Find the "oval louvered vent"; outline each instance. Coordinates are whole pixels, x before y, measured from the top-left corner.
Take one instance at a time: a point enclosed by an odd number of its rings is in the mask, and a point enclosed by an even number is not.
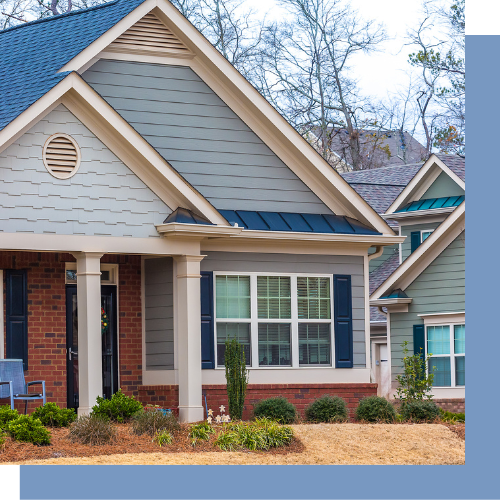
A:
[[[68,135],[64,134],[55,134],[46,141],[43,151],[43,162],[50,174],[59,179],[67,179],[76,174],[80,164],[80,151],[78,145],[74,139]]]

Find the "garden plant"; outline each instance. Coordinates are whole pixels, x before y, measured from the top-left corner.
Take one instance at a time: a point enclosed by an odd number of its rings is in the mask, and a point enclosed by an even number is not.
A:
[[[344,400],[338,396],[332,397],[327,395],[317,399],[307,407],[305,411],[306,419],[310,422],[342,422],[348,420],[348,412],[346,404]]]
[[[248,372],[246,368],[246,364],[244,346],[235,339],[226,342],[225,347],[225,372],[228,401],[229,413],[232,420],[241,420],[243,411],[247,385],[248,383]]]
[[[137,435],[147,434],[154,437],[159,431],[171,432],[179,430],[180,426],[175,416],[171,413],[166,414],[161,411],[154,410],[152,411],[141,411],[137,412],[133,415],[131,420],[132,426],[132,432]]]
[[[357,420],[368,422],[378,422],[391,423],[396,420],[396,412],[394,406],[389,401],[382,397],[374,396],[370,396],[361,400],[357,408],[355,414]]]
[[[270,398],[259,401],[254,407],[254,417],[259,418],[265,417],[265,418],[279,422],[283,424],[289,424],[295,422],[297,413],[295,406],[284,397],[276,397],[274,398]]]
[[[112,423],[106,418],[94,415],[85,415],[78,418],[70,427],[69,438],[73,441],[78,442],[82,444],[97,445],[107,444],[116,440],[116,430]]]
[[[76,420],[77,416],[74,409],[70,408],[60,408],[56,403],[49,402],[44,405],[36,408],[32,414],[32,417],[40,419],[41,423],[45,426],[52,427],[67,427]]]
[[[40,420],[27,415],[20,415],[15,419],[10,421],[7,426],[7,431],[12,438],[18,441],[27,442],[39,445],[49,445],[51,440],[51,433],[45,428]]]
[[[92,415],[103,418],[122,423],[130,419],[136,412],[143,410],[142,404],[132,396],[126,396],[120,389],[109,399],[105,399],[101,397],[97,397],[97,404],[92,409]]]

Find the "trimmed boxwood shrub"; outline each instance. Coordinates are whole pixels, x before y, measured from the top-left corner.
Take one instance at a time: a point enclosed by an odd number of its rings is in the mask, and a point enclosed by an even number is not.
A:
[[[4,405],[0,406],[0,430],[4,429],[5,430],[10,421],[14,420],[19,417],[19,414],[17,410],[12,410],[9,405]]]
[[[389,401],[382,397],[374,396],[370,396],[361,400],[355,412],[356,418],[358,420],[369,422],[382,422],[391,423],[395,421],[396,417],[396,412],[393,406]]]
[[[14,420],[12,420],[8,423],[7,430],[13,439],[24,442],[29,442],[38,445],[50,445],[51,434],[42,424],[40,420],[27,415],[20,415]]]
[[[92,415],[98,417],[112,420],[118,422],[123,422],[128,420],[136,413],[143,410],[142,404],[135,400],[134,396],[127,396],[119,389],[109,400],[101,397],[97,397],[97,404],[92,409]]]
[[[305,411],[306,419],[311,422],[337,422],[346,421],[348,417],[348,412],[346,404],[344,400],[338,396],[332,397],[328,395],[317,399],[307,407]]]
[[[276,397],[274,398],[270,398],[259,401],[254,407],[254,416],[257,418],[265,418],[285,424],[293,423],[296,418],[296,407],[284,397]]]
[[[56,403],[49,402],[42,406],[36,408],[32,414],[32,417],[37,418],[41,421],[44,426],[55,427],[67,427],[76,420],[77,416],[74,409],[60,408]]]
[[[431,400],[415,400],[413,401],[407,402],[402,405],[400,411],[402,417],[404,421],[412,421],[416,422],[433,421],[439,417],[440,415],[439,407]]]

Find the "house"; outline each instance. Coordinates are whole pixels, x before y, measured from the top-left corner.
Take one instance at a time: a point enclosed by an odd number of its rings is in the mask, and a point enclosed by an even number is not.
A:
[[[420,163],[429,156],[425,147],[421,144],[408,132],[399,130],[361,129],[354,132],[359,149],[362,169],[367,170],[382,167]],[[350,146],[351,135],[347,129],[341,129],[330,127],[327,132],[327,139],[323,140],[320,128],[314,128],[305,135],[309,142],[322,153],[326,147],[326,159],[338,172],[347,173],[354,170]]]
[[[370,384],[368,254],[404,240],[363,200],[167,0],[117,0],[107,4],[14,27],[0,33],[1,68],[0,73],[0,273],[4,286],[0,356],[24,359],[26,380],[46,380],[49,400],[87,414],[100,394],[109,397],[119,388],[145,402],[178,408],[182,422],[203,420],[205,407],[225,402],[224,341],[236,337],[244,346],[249,369],[246,416],[254,401],[273,395],[285,395],[300,408],[323,393],[346,396],[352,408],[361,397],[376,393],[376,384]]]
[[[465,160],[455,155],[433,155],[422,165],[382,169],[380,184],[386,183],[385,197],[378,198],[378,210],[406,240],[401,244],[385,248],[382,254],[371,261],[370,286],[372,357],[373,379],[379,383],[379,393],[392,396],[396,385],[396,376],[402,372],[402,343],[407,340],[411,353],[432,353],[429,369],[434,371],[433,397],[442,407],[464,410],[465,399]],[[344,175],[358,192],[365,190],[365,198],[369,201],[376,184],[376,170],[370,172],[372,178],[354,173]],[[397,182],[407,183],[394,198],[399,186],[389,185]]]

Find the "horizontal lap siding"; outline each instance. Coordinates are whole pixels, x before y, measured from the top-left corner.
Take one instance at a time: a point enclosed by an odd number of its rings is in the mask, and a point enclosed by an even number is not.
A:
[[[425,323],[419,314],[445,313],[452,312],[465,312],[465,231],[460,236],[451,243],[433,262],[405,291],[413,300],[407,313],[392,313],[390,318],[391,332],[392,371],[393,379],[402,372],[402,344],[405,340],[409,342],[408,349],[413,354],[413,325]]]
[[[163,222],[171,210],[125,165],[71,113],[64,106],[60,105],[0,154],[0,177],[2,181],[0,188],[0,231],[59,234],[147,237],[159,237],[154,226]],[[55,179],[46,169],[42,160],[43,145],[51,135],[60,132],[71,135],[77,142],[81,151],[81,164],[76,174],[68,180]]]
[[[145,275],[145,294],[146,370],[159,370],[174,369],[174,345],[173,322],[173,262],[171,257],[166,258],[145,259],[144,263]]]
[[[285,254],[264,254],[217,252],[206,252],[207,256],[201,263],[201,271],[239,272],[288,273],[335,274],[351,275],[352,291],[353,323],[353,338],[354,368],[365,368],[365,323],[363,258],[358,256],[291,255]]]
[[[429,230],[434,230],[441,224],[438,222],[434,222],[432,223],[421,224],[413,225],[405,225],[401,227],[401,235],[406,237],[405,241],[402,244],[402,258],[403,262],[411,253],[411,233],[413,232]]]
[[[332,213],[319,199],[205,83],[189,68],[184,67],[119,61],[101,60],[84,73],[83,78],[154,147],[179,173],[218,209],[235,209],[313,213]]]

